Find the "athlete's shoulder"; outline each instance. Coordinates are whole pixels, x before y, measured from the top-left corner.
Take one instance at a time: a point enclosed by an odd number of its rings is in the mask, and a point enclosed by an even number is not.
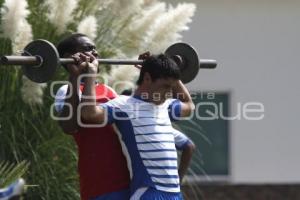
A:
[[[169,99],[165,99],[167,100],[163,103],[169,105],[175,102],[180,101],[180,100],[172,98],[167,98]]]
[[[108,104],[112,105],[114,107],[118,107],[120,108],[125,106],[129,104],[130,104],[130,97],[128,96],[122,95],[120,95],[115,98],[109,101]]]
[[[122,104],[127,105],[125,104],[130,104],[132,101],[132,97],[131,96],[123,95],[118,95],[120,96],[116,97],[116,101],[120,102]]]

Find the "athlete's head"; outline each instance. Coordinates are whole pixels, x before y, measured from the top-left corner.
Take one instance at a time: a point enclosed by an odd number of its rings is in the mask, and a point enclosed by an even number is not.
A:
[[[147,58],[143,62],[139,78],[137,82],[137,86],[146,88],[150,100],[156,104],[160,104],[164,102],[167,97],[165,96],[171,93],[172,88],[179,79],[180,77],[180,70],[177,64],[169,57],[163,54],[158,55],[154,55]]]
[[[93,55],[97,57],[98,55],[97,50],[96,52],[96,47],[93,41],[87,36],[83,34],[79,33],[75,33],[63,39],[58,43],[57,48],[58,52],[60,57],[69,57],[69,56],[78,52],[89,52],[93,54]]]

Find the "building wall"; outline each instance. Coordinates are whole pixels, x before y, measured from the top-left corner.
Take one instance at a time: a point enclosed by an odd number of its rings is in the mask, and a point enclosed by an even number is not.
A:
[[[300,182],[300,158],[299,154],[300,150],[299,116],[300,110],[300,66],[299,62],[300,52],[300,1],[294,0],[281,1],[277,0],[261,0],[245,1],[232,0],[220,1],[198,0],[187,0],[184,2],[194,2],[197,6],[197,11],[189,30],[184,35],[183,41],[192,44],[198,51],[200,57],[217,59],[218,65],[217,70],[201,70],[196,79],[188,85],[189,89],[195,91],[229,91],[231,96],[231,109],[232,115],[237,114],[237,104],[243,105],[248,102],[261,102],[264,106],[264,120],[252,121],[244,119],[231,121],[230,141],[231,145],[231,182],[236,183],[281,183]],[[175,5],[178,0],[168,1]]]

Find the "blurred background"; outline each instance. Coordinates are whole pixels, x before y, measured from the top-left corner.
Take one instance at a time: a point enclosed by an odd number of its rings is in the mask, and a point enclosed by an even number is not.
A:
[[[300,159],[298,155],[300,149],[298,142],[300,138],[298,123],[299,125],[300,97],[299,86],[300,82],[298,77],[299,69],[298,57],[300,52],[299,39],[300,32],[299,25],[300,2],[295,0],[281,1],[274,0],[250,1],[215,1],[197,0],[192,2],[197,5],[196,13],[190,26],[190,31],[183,33],[183,40],[193,45],[198,51],[200,58],[215,58],[218,62],[218,67],[214,70],[200,70],[197,78],[188,85],[190,90],[198,93],[198,99],[207,100],[207,95],[203,97],[203,93],[215,93],[216,97],[212,102],[224,102],[225,107],[224,112],[233,118],[229,120],[197,121],[204,128],[204,134],[210,139],[211,143],[203,144],[203,139],[198,146],[199,150],[207,153],[202,155],[204,161],[203,165],[209,176],[205,177],[200,176],[201,180],[205,179],[210,183],[223,181],[235,185],[248,185],[248,188],[236,186],[237,190],[247,193],[249,197],[233,196],[234,190],[225,187],[222,189],[232,195],[227,195],[227,199],[299,199],[299,189],[300,175],[297,171],[300,167]],[[253,117],[264,116],[259,120],[248,120],[242,116],[239,120],[239,113],[244,111],[239,107],[252,102],[261,103],[264,108],[256,106],[257,112],[249,115]],[[211,105],[198,111],[204,113],[204,110],[214,110]],[[288,187],[279,189],[283,184]],[[274,189],[266,186],[272,184]],[[221,199],[226,199],[224,195]]]

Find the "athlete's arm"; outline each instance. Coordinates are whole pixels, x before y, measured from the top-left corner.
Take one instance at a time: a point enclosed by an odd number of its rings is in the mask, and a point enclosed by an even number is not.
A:
[[[193,152],[195,151],[196,147],[194,144],[195,143],[189,143],[183,148],[179,165],[178,174],[179,174],[180,182],[181,183],[183,178],[187,171],[191,160],[192,158]]]
[[[63,100],[63,106],[62,110],[59,110],[59,117],[62,118],[66,118],[70,116],[70,118],[68,119],[63,120],[59,120],[59,124],[65,133],[69,134],[73,134],[77,132],[79,127],[77,117],[78,117],[77,113],[77,109],[80,101],[79,98],[78,91],[79,93],[78,83],[78,79],[82,71],[85,67],[86,66],[81,63],[83,62],[78,62],[78,64],[68,64],[66,67],[69,73],[69,82],[70,84],[68,85],[67,92],[62,95],[65,95],[58,98],[64,98],[64,99],[60,99],[61,102]],[[71,57],[75,59],[75,60],[80,61],[80,57],[84,56],[83,55],[79,53],[77,53],[69,57]]]
[[[179,174],[180,182],[181,182],[188,169],[190,162],[192,158],[193,153],[196,148],[196,147],[191,139],[189,138],[183,133],[176,129],[174,129],[173,133],[174,135],[174,139],[176,147],[177,150],[182,151],[181,157],[179,165],[178,174]]]
[[[96,95],[94,87],[94,84],[96,80],[96,78],[98,63],[97,59],[91,54],[88,54],[89,60],[90,58],[89,62],[86,62],[87,73],[88,77],[87,75],[84,80],[85,86],[83,90],[80,106],[81,108],[80,112],[82,120],[86,123],[98,124],[102,124],[104,122],[105,118],[105,113],[104,109],[100,106],[96,106]]]
[[[65,120],[60,120],[58,121],[60,126],[66,134],[73,134],[77,132],[78,131],[77,114],[77,107],[79,103],[79,98],[77,93],[78,89],[76,85],[77,85],[77,82],[75,78],[71,77],[69,79],[70,83],[71,84],[67,86],[67,91],[65,96],[63,108],[62,109],[59,113],[59,117],[62,118],[66,118],[69,116],[71,117]]]
[[[184,85],[179,79],[176,83],[176,84],[172,89],[174,98],[179,99],[181,102],[181,106],[180,115],[181,117],[185,117],[190,116],[193,111],[194,111],[195,107],[195,106],[189,93],[187,89]]]

